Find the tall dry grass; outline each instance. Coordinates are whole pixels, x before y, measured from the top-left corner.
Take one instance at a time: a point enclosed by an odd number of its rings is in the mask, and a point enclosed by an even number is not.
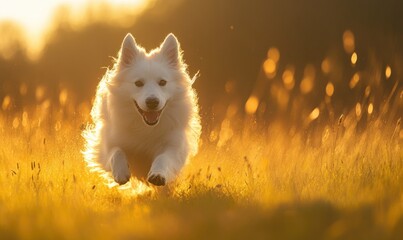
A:
[[[402,137],[399,122],[392,126],[383,124],[376,120],[368,121],[365,131],[357,132],[356,123],[347,116],[332,124],[311,124],[317,126],[303,130],[286,129],[279,124],[264,125],[252,117],[246,117],[241,123],[230,120],[219,128],[204,132],[199,153],[184,170],[176,182],[162,189],[149,188],[140,195],[133,185],[109,188],[102,177],[87,170],[80,152],[83,147],[83,139],[79,136],[86,121],[88,107],[83,106],[78,113],[66,115],[61,109],[42,108],[26,109],[22,112],[9,112],[0,118],[0,235],[2,239],[43,239],[47,238],[78,239],[175,238],[221,238],[326,239],[397,239],[403,235],[403,164]]]

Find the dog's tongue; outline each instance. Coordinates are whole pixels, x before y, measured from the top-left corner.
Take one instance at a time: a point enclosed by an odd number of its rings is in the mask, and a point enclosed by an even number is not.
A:
[[[151,123],[155,123],[157,122],[159,118],[160,112],[156,111],[150,111],[148,112],[144,112],[143,114],[146,119],[147,122]]]

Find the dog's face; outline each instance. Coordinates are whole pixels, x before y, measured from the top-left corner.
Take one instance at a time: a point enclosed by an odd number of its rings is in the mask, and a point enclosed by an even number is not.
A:
[[[176,92],[180,90],[182,78],[180,73],[181,69],[181,63],[179,45],[177,39],[173,34],[169,34],[159,48],[148,53],[136,44],[132,35],[128,34],[123,41],[118,62],[118,70],[120,77],[119,81],[121,81],[126,93],[132,100],[137,111],[141,116],[146,124],[150,126],[157,125],[164,110],[164,109]]]

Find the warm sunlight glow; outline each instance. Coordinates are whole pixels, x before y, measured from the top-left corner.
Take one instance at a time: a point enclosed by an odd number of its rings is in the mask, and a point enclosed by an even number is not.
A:
[[[385,75],[386,79],[389,79],[392,73],[391,67],[389,66],[387,66],[385,70]]]
[[[52,23],[56,11],[60,9],[61,6],[65,7],[67,6],[71,8],[70,14],[75,15],[72,17],[76,20],[81,21],[83,17],[87,16],[89,12],[86,12],[85,7],[92,6],[96,7],[103,4],[109,4],[114,7],[109,8],[109,14],[115,15],[113,21],[117,21],[117,24],[121,23],[119,18],[127,14],[132,15],[143,10],[149,2],[149,0],[112,0],[94,1],[88,0],[84,1],[78,0],[45,0],[41,1],[35,0],[13,0],[3,4],[0,8],[0,22],[5,21],[12,21],[22,27],[26,34],[29,41],[27,41],[29,54],[34,59],[42,47],[44,34],[47,32]]]
[[[115,239],[277,239],[403,239],[403,15],[398,13],[398,0],[381,3],[345,1],[267,1],[129,0],[8,0],[0,6],[0,239],[81,239],[92,240]]]
[[[230,121],[228,119],[224,119],[221,124],[221,129],[219,135],[219,139],[217,143],[217,147],[222,147],[233,137],[234,133],[234,131],[232,130]]]
[[[259,103],[259,101],[257,97],[252,95],[253,96],[250,96],[245,105],[245,111],[246,113],[251,115],[255,113],[258,107]]]
[[[354,66],[355,65],[358,59],[358,56],[356,52],[354,52],[351,56],[351,62]]]
[[[154,194],[155,190],[155,189],[149,186],[145,183],[141,181],[134,178],[132,178],[129,183],[123,185],[117,186],[121,194],[122,194],[129,197],[145,195],[146,194],[150,194],[150,195]]]

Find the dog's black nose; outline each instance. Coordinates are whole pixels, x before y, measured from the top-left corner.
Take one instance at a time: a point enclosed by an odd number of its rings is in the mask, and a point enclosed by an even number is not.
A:
[[[155,110],[158,106],[159,105],[159,101],[158,98],[152,97],[148,97],[150,98],[147,98],[145,102],[146,102],[147,107],[151,110]]]

